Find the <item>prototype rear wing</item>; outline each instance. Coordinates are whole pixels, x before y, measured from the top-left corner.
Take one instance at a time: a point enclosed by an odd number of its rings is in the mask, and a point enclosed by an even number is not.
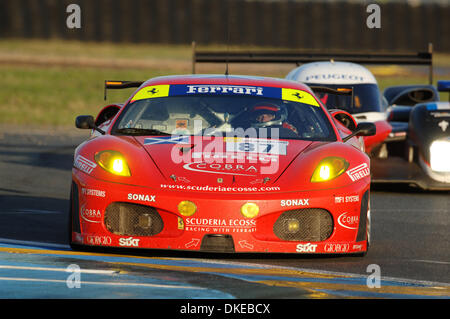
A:
[[[337,88],[335,89],[324,86],[309,86],[314,93],[326,93],[336,95],[346,95],[351,96],[351,106],[353,109],[354,101],[354,92],[353,87],[351,88]]]
[[[133,88],[137,88],[141,86],[144,82],[142,81],[119,81],[105,80],[104,89],[104,100],[108,99],[107,98],[107,90],[110,89],[118,89]]]
[[[195,74],[196,68],[196,63],[292,63],[298,65],[303,63],[332,60],[365,64],[422,65],[429,66],[429,81],[431,85],[433,81],[432,52],[432,44],[429,43],[427,52],[410,53],[389,53],[355,52],[326,53],[299,51],[292,50],[286,51],[277,50],[241,51],[215,51],[197,50],[194,41],[192,47],[192,73]]]
[[[353,95],[353,88],[339,88],[335,89],[324,86],[308,86],[316,93],[328,93],[338,95]]]

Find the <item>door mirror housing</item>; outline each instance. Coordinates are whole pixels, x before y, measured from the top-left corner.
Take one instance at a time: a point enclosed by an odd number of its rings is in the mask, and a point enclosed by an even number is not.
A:
[[[81,116],[77,116],[75,122],[75,126],[80,129],[94,129],[101,133],[103,136],[105,133],[106,132],[102,130],[95,125],[95,121],[93,117],[94,116],[88,115],[79,115]]]

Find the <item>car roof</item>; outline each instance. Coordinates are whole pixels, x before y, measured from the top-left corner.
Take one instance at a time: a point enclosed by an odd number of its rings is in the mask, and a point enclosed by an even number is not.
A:
[[[298,82],[285,79],[266,77],[239,75],[202,74],[196,74],[194,75],[177,75],[156,77],[148,80],[141,87],[164,84],[210,84],[233,85],[249,85],[256,86],[277,87],[297,89],[303,90],[311,92],[310,88],[308,86]]]
[[[315,62],[303,64],[303,65],[292,70],[286,77],[286,79],[308,83],[333,84],[378,84],[372,73],[366,68],[361,65],[355,63],[335,61],[321,61],[319,62]]]

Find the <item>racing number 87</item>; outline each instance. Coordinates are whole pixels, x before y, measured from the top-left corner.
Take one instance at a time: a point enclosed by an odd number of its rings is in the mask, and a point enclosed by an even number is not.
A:
[[[256,142],[232,142],[227,144],[226,149],[227,152],[239,152],[260,153],[278,155],[286,155],[286,144],[282,143],[278,143]]]
[[[238,150],[244,152],[255,152],[255,144],[246,142],[244,143],[239,143],[239,145]],[[259,150],[256,152],[261,153],[269,153],[272,148],[272,144],[267,144],[265,149]],[[258,146],[261,146],[261,144],[258,144]],[[262,146],[264,146],[263,144]]]

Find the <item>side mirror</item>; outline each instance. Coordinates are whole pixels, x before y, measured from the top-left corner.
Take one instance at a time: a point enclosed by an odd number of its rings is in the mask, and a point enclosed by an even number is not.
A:
[[[95,124],[94,125],[94,120],[93,116],[89,115],[79,115],[81,116],[77,116],[75,122],[76,127],[80,129],[93,129]]]
[[[355,129],[356,131],[357,123],[351,114],[345,111],[338,109],[331,109],[330,112],[335,120],[339,122],[351,131],[352,131],[352,133]]]
[[[347,141],[351,138],[355,136],[372,136],[376,134],[376,126],[374,123],[366,122],[362,122],[364,123],[359,123],[354,131],[349,135],[344,138],[343,137],[343,142]]]
[[[105,134],[105,131],[102,130],[98,128],[95,124],[95,122],[93,116],[89,115],[81,115],[77,117],[76,116],[75,124],[77,128],[82,129],[94,129],[101,133],[101,134]]]

